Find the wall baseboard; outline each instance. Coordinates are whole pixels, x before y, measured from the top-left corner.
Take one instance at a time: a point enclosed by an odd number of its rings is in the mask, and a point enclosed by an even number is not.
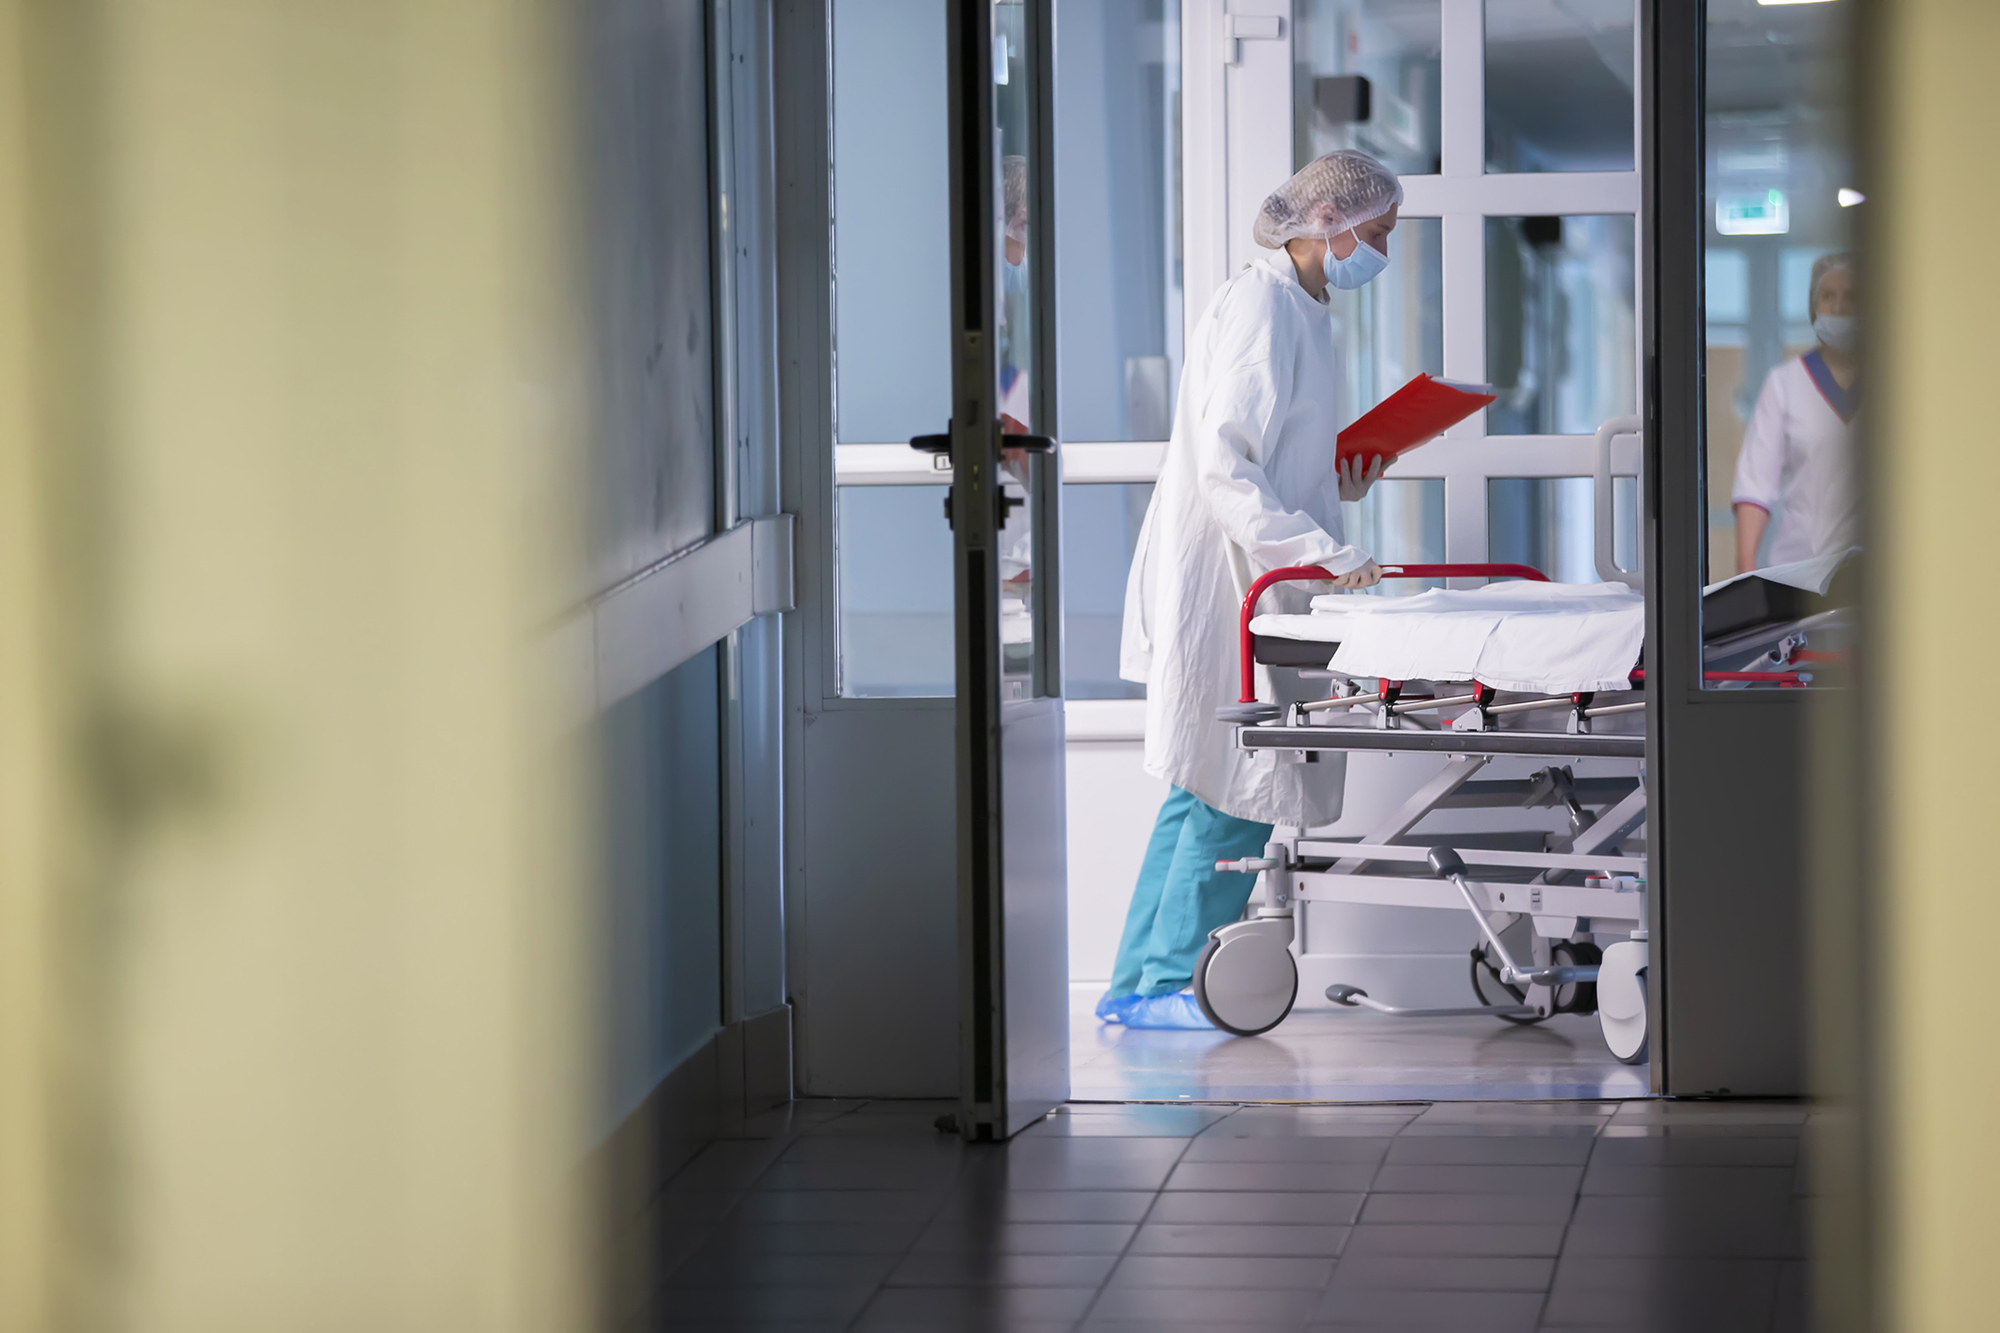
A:
[[[726,1026],[663,1078],[590,1156],[589,1167],[603,1191],[604,1214],[614,1231],[643,1211],[666,1182],[709,1144],[749,1118],[791,1100],[791,1008],[789,1004]]]

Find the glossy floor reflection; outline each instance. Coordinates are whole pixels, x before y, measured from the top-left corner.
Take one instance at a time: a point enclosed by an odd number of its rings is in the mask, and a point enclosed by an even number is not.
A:
[[[1630,1102],[1321,1106],[1069,1106],[1005,1145],[965,1145],[931,1126],[941,1103],[800,1103],[706,1149],[619,1231],[625,1276],[613,1326],[625,1329],[858,1330],[1389,1330],[1804,1330],[1806,1177],[1801,1156],[1815,1117],[1791,1104]]]
[[[1072,996],[1072,1096],[1079,1100],[1202,1100],[1417,1101],[1643,1097],[1649,1094],[1648,1070],[1619,1063],[1606,1049],[1595,1017],[1562,1015],[1528,1028],[1485,1017],[1399,1019],[1351,1010],[1297,1011],[1263,1037],[1236,1037],[1220,1032],[1135,1031],[1096,1021],[1079,991]]]

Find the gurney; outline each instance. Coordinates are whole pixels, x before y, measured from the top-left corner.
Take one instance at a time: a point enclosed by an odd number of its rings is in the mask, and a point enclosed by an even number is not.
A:
[[[1247,918],[1216,929],[1194,971],[1194,996],[1212,1023],[1243,1036],[1269,1031],[1292,1010],[1299,984],[1293,945],[1298,904],[1319,902],[1430,908],[1471,914],[1478,932],[1468,963],[1474,1003],[1460,1007],[1401,1007],[1338,981],[1325,991],[1332,1004],[1392,1017],[1480,1015],[1519,1024],[1541,1023],[1557,1013],[1597,1014],[1607,1047],[1626,1064],[1648,1058],[1648,969],[1643,597],[1623,585],[1553,585],[1533,567],[1511,564],[1385,565],[1383,578],[1520,580],[1467,595],[1433,591],[1414,598],[1316,598],[1312,615],[1259,615],[1258,600],[1275,583],[1331,578],[1315,567],[1279,569],[1256,580],[1240,609],[1241,697],[1217,710],[1239,746],[1284,763],[1313,763],[1329,752],[1443,755],[1444,766],[1380,823],[1356,837],[1330,838],[1280,826],[1261,855],[1217,866],[1259,875]],[[1836,655],[1809,650],[1798,626],[1774,622],[1737,626],[1705,656],[1707,684],[1728,688],[1799,688]],[[1420,826],[1438,810],[1509,807],[1566,815],[1568,832],[1512,839],[1441,836]],[[1257,699],[1259,665],[1327,680],[1325,697],[1280,707]],[[1638,760],[1637,777],[1578,778],[1577,760]],[[1527,757],[1538,765],[1527,779],[1479,780],[1495,760]],[[1573,659],[1545,651],[1551,635],[1576,649]],[[1469,633],[1452,619],[1476,617]]]

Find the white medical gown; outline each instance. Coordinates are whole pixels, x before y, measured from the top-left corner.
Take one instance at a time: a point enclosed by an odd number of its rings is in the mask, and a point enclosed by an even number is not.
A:
[[[1732,487],[1732,503],[1752,503],[1774,514],[1765,563],[1780,565],[1812,559],[1844,550],[1855,543],[1858,525],[1851,440],[1852,429],[1824,399],[1800,356],[1791,358],[1770,370],[1745,433]]]
[[[1140,536],[1125,597],[1120,676],[1147,685],[1145,768],[1233,817],[1309,827],[1338,820],[1344,788],[1345,757],[1325,753],[1313,764],[1281,763],[1270,753],[1236,749],[1229,725],[1216,721],[1215,708],[1239,697],[1238,613],[1253,579],[1275,568],[1318,564],[1336,575],[1360,567],[1370,557],[1344,540],[1335,456],[1340,417],[1328,310],[1299,285],[1289,257],[1281,251],[1245,268],[1217,292],[1189,342],[1172,435]],[[1259,605],[1270,611],[1303,611],[1325,583],[1296,583],[1270,588]],[[1260,697],[1290,702],[1258,668]]]

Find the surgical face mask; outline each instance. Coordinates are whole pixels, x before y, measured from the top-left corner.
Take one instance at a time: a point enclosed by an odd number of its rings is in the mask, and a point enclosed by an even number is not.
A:
[[[1834,350],[1844,352],[1852,351],[1858,338],[1858,320],[1852,316],[1822,315],[1813,320],[1812,328],[1818,340]]]
[[[1337,258],[1329,244],[1324,256],[1323,267],[1327,280],[1332,287],[1343,290],[1358,289],[1380,274],[1388,265],[1388,257],[1360,239],[1355,233],[1356,245],[1346,259]]]

